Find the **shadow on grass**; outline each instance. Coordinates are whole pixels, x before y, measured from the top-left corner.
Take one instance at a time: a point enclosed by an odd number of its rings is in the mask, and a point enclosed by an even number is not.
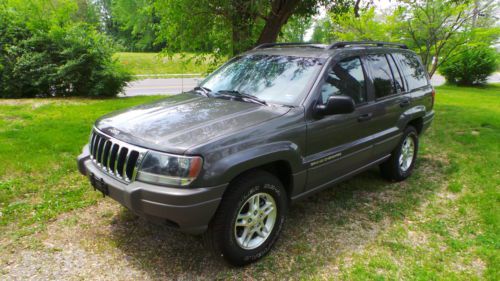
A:
[[[425,156],[420,158],[417,169],[411,178],[402,183],[389,183],[380,177],[377,169],[373,169],[295,204],[291,207],[285,228],[274,249],[263,260],[243,268],[234,268],[210,255],[203,245],[201,238],[183,234],[161,226],[157,226],[135,217],[125,210],[115,219],[111,235],[118,248],[132,260],[132,264],[148,274],[152,278],[192,279],[197,278],[244,278],[250,276],[254,278],[288,278],[309,277],[313,274],[326,270],[330,274],[336,273],[328,269],[339,255],[348,254],[368,244],[376,238],[378,234],[416,210],[428,197],[432,195],[443,182],[448,171],[446,159]]]

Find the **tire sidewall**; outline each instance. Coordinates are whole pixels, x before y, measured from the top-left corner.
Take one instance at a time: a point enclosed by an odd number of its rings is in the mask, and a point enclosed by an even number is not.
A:
[[[398,147],[397,154],[395,160],[396,160],[397,170],[401,178],[406,178],[410,176],[415,166],[416,161],[419,147],[418,136],[417,130],[412,127],[408,127],[405,131],[405,132],[401,141]],[[399,163],[399,159],[401,155],[404,142],[407,137],[411,137],[413,139],[414,147],[414,153],[413,155],[411,164],[409,168],[405,171],[402,170],[400,165]]]
[[[268,253],[278,238],[284,224],[286,215],[287,203],[285,191],[278,181],[262,180],[256,179],[246,186],[242,188],[238,201],[233,206],[231,213],[227,217],[227,223],[224,228],[222,244],[222,251],[230,260],[235,261],[236,264],[246,264],[258,260]],[[238,213],[245,202],[252,196],[258,193],[266,193],[272,196],[275,201],[277,209],[277,215],[275,224],[269,236],[265,242],[257,248],[249,250],[244,249],[239,246],[234,235],[234,229]]]

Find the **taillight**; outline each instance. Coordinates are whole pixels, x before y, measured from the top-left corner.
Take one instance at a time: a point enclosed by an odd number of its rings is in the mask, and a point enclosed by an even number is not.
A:
[[[432,99],[431,104],[431,108],[433,108],[435,100],[435,95],[436,93],[434,88],[433,87],[431,95]]]

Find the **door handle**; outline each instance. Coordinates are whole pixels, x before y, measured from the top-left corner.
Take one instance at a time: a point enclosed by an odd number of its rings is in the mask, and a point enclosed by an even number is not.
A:
[[[406,107],[410,105],[410,100],[408,99],[406,99],[400,102],[400,107]]]
[[[357,118],[359,122],[367,121],[371,119],[372,119],[372,113],[366,113],[368,114],[363,114],[359,116],[357,117],[359,118]]]

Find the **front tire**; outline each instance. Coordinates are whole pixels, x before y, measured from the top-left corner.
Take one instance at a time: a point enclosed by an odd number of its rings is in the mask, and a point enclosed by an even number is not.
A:
[[[408,126],[405,130],[402,137],[401,141],[391,155],[390,158],[380,165],[381,174],[385,178],[389,180],[396,181],[401,181],[406,179],[412,174],[417,156],[419,145],[418,133],[416,129],[412,126]]]
[[[277,240],[283,226],[287,210],[288,200],[282,184],[275,176],[265,171],[258,170],[248,173],[236,179],[228,188],[204,238],[207,245],[217,256],[221,256],[232,265],[240,266],[254,262],[267,254]]]

